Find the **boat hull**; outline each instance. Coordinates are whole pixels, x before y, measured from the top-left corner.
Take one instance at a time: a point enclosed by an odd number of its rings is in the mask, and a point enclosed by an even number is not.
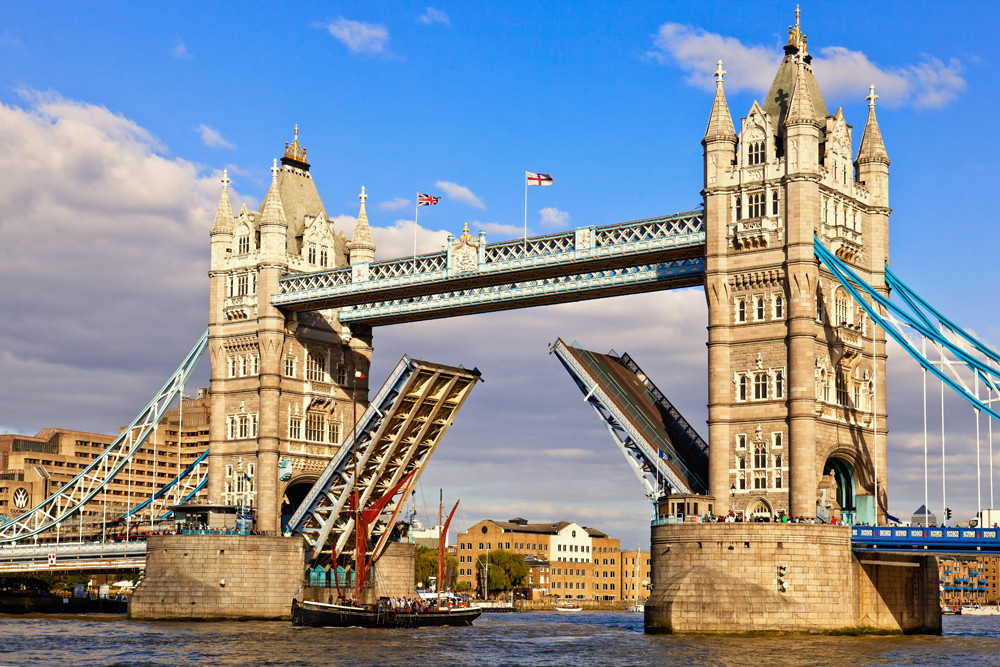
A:
[[[304,601],[304,602],[293,601],[292,612],[292,623],[297,626],[320,627],[402,628],[409,628],[455,626],[471,626],[474,620],[481,615],[482,611],[479,607],[464,607],[418,612],[403,610],[381,610]]]

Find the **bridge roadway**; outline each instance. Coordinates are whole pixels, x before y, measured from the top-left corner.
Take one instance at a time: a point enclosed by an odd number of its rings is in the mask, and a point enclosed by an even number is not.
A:
[[[361,322],[372,325],[382,325],[699,285],[703,283],[705,231],[703,213],[700,209],[673,215],[598,227],[590,226],[553,234],[487,244],[483,232],[477,237],[465,235],[457,241],[450,236],[444,251],[410,258],[358,264],[340,269],[281,278],[278,291],[270,303],[288,312],[338,308],[341,323]]]
[[[83,571],[87,572],[144,569],[146,562],[146,543],[142,541],[120,542],[83,542],[54,544],[5,546],[0,547],[0,574],[24,574],[60,571]]]
[[[147,544],[143,541],[124,542],[94,542],[7,546],[0,547],[0,575],[63,571],[108,571],[141,569],[145,567]],[[1000,529],[992,528],[929,527],[923,528],[853,526],[852,531],[852,551],[859,552],[915,553],[941,555],[955,555],[1000,554]]]

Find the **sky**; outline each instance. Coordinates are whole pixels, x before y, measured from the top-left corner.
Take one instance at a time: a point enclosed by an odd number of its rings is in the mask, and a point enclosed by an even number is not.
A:
[[[417,249],[436,251],[448,233],[485,230],[489,242],[519,237],[525,224],[523,170],[552,173],[555,185],[528,192],[528,234],[647,218],[691,209],[701,204],[703,136],[713,98],[715,61],[724,60],[726,93],[736,126],[771,84],[794,14],[794,3],[668,3],[522,3],[274,2],[86,3],[8,3],[0,36],[0,354],[0,430],[30,435],[47,426],[113,433],[137,414],[197,340],[207,323],[209,235],[226,168],[235,205],[257,206],[267,191],[272,159],[281,156],[296,124],[326,211],[350,237],[363,185],[378,260],[412,252],[415,191],[442,196],[439,205],[420,209]],[[648,545],[650,506],[607,432],[546,346],[559,336],[597,351],[629,352],[704,437],[707,433],[706,305],[700,288],[377,328],[371,383],[378,386],[402,354],[482,369],[483,377],[425,472],[417,496],[421,518],[430,524],[438,489],[461,504],[453,525],[463,529],[483,518],[575,521],[621,538],[623,546]],[[843,107],[857,149],[867,110],[868,85],[876,85],[878,119],[890,159],[891,268],[916,291],[993,347],[1000,343],[995,255],[1000,239],[995,220],[1000,76],[995,31],[1000,12],[991,2],[965,6],[905,2],[815,2],[802,5],[802,25],[827,107]],[[900,350],[889,348],[889,510],[906,519],[924,500],[921,372]],[[970,407],[948,398],[945,413],[947,505],[965,519],[977,508],[976,425]],[[930,507],[942,507],[940,385],[929,381]],[[980,421],[984,508],[989,506],[988,426]],[[1000,477],[1000,426],[995,426],[995,463]]]

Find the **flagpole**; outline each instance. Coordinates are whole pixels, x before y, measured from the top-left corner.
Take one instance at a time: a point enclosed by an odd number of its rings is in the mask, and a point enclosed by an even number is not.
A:
[[[527,230],[526,226],[527,208],[526,200],[527,194],[527,175],[529,171],[525,170],[524,179],[524,245],[525,257],[527,254]]]
[[[413,251],[414,271],[416,268],[416,255],[417,233],[418,222],[419,208],[419,198],[420,193],[417,190],[417,195],[415,203],[415,223],[414,228],[413,247]]]

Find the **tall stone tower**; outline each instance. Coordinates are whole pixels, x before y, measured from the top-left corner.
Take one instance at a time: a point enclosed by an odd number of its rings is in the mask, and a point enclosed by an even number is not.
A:
[[[888,257],[888,159],[876,119],[874,88],[869,96],[868,118],[856,158],[852,151],[852,130],[840,108],[830,115],[814,76],[797,12],[782,61],[763,105],[754,101],[737,134],[724,95],[722,61],[716,71],[717,90],[703,144],[706,233],[706,294],[708,306],[710,490],[718,505],[759,515],[784,513],[804,517],[841,513],[857,521],[874,521],[876,477],[881,517],[885,510],[885,337],[814,256],[814,235],[865,280],[887,294],[883,270]]]
[[[222,195],[211,232],[209,351],[211,359],[211,415],[208,495],[211,503],[253,505],[258,530],[279,532],[282,515],[289,515],[333,455],[344,434],[350,431],[356,399],[359,411],[367,402],[367,383],[354,389],[355,371],[368,372],[372,353],[371,327],[340,325],[336,309],[288,315],[270,305],[282,276],[349,266],[348,242],[343,232],[335,232],[311,177],[305,149],[300,146],[296,127],[294,140],[286,145],[280,168],[274,160],[271,185],[258,211],[249,211],[244,205],[234,218],[228,195],[228,179],[224,172]],[[362,195],[363,241],[357,244],[367,261],[374,253]]]

